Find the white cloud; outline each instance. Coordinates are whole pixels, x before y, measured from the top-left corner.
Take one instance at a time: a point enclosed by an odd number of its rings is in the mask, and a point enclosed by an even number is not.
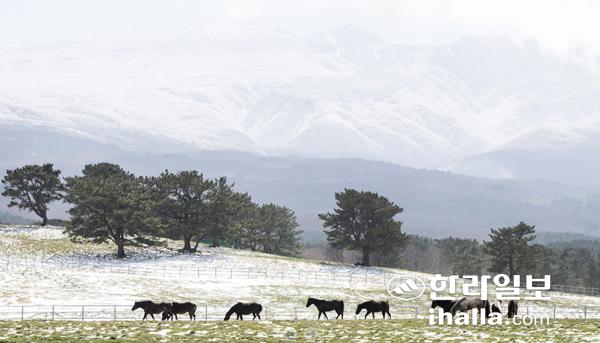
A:
[[[494,1],[470,0],[386,0],[370,1],[348,0],[297,0],[293,1],[271,0],[238,0],[216,1],[174,0],[91,0],[87,1],[57,0],[52,1],[36,0],[0,1],[0,42],[11,45],[113,36],[142,35],[166,35],[185,32],[227,31],[232,32],[244,30],[247,25],[266,30],[283,29],[302,34],[325,30],[350,23],[371,30],[391,43],[428,44],[449,43],[464,36],[493,35],[513,35],[534,38],[550,51],[579,60],[594,59],[600,51],[600,41],[596,36],[600,29],[600,2],[587,0],[551,1],[498,0]]]

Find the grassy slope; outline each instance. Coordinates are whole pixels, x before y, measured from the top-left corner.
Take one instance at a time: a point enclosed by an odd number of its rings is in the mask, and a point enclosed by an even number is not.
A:
[[[362,321],[296,321],[250,322],[177,322],[173,323],[155,322],[70,322],[55,321],[0,322],[0,340],[19,342],[73,342],[83,340],[115,340],[127,342],[152,342],[171,341],[175,339],[179,342],[218,342],[229,341],[252,342],[308,341],[319,342],[343,341],[358,342],[383,341],[412,342],[429,342],[433,341],[456,342],[470,341],[501,342],[509,341],[532,342],[598,342],[600,338],[600,321],[596,320],[581,321],[573,320],[562,320],[554,321],[545,326],[518,326],[514,325],[492,326],[429,326],[425,320],[402,320],[382,321],[361,320]]]

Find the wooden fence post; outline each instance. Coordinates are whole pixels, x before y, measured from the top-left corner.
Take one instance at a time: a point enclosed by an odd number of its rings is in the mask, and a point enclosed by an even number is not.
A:
[[[205,305],[205,321],[209,320],[208,319],[208,314],[207,305]]]
[[[53,304],[52,308],[52,312],[51,317],[53,321],[55,318],[55,307]]]
[[[113,308],[113,321],[116,321],[117,317],[117,312],[116,305],[114,305]]]
[[[83,305],[82,304],[81,319],[83,322],[84,320],[85,306]]]
[[[25,320],[24,319],[24,306],[21,306],[21,321]]]

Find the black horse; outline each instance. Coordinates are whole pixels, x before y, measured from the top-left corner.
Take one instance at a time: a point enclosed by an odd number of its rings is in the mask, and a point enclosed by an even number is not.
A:
[[[518,303],[514,300],[510,300],[508,304],[508,318],[512,318],[517,315],[518,309]]]
[[[490,305],[489,301],[478,298],[462,298],[455,303],[451,308],[450,313],[454,316],[458,312],[466,312],[473,309],[481,309],[481,308],[485,309],[485,313],[486,317],[489,317],[491,312]]]
[[[237,314],[236,315],[238,320],[243,320],[243,315],[247,315],[252,314],[253,316],[253,320],[258,317],[259,321],[261,319],[260,314],[262,311],[262,306],[257,303],[246,303],[238,302],[230,308],[230,309],[226,314],[224,320],[228,321],[233,313]]]
[[[181,314],[188,313],[191,320],[195,320],[196,317],[195,314],[197,307],[196,305],[190,302],[181,303],[173,302],[172,304],[172,308],[170,313],[164,312],[163,311],[162,320],[166,320],[171,319],[172,321],[174,316],[176,321],[178,319],[177,314]]]
[[[313,305],[317,308],[319,312],[318,319],[320,319],[322,313],[327,320],[328,318],[325,312],[334,311],[337,313],[337,320],[341,315],[341,319],[343,319],[344,306],[344,302],[340,300],[335,300],[329,301],[312,298],[309,298],[306,305],[307,308]]]
[[[356,316],[365,308],[367,312],[364,319],[366,319],[369,314],[372,314],[373,320],[375,317],[375,312],[382,312],[384,320],[386,316],[386,313],[391,320],[391,315],[389,311],[389,303],[386,301],[381,301],[377,302],[370,300],[371,301],[364,302],[358,305],[356,311]]]
[[[171,313],[172,308],[172,304],[168,303],[155,303],[151,301],[139,301],[135,302],[131,310],[134,311],[139,308],[143,308],[144,312],[143,320],[146,320],[146,318],[149,314],[153,320],[155,319],[154,314],[167,313]],[[164,314],[163,319],[164,321]]]
[[[431,306],[432,309],[434,309],[438,306],[442,308],[444,313],[450,313],[453,305],[456,303],[456,300],[433,300]]]

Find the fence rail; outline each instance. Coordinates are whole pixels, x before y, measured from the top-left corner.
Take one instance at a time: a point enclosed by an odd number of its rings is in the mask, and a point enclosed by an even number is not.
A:
[[[134,264],[94,263],[81,263],[66,262],[62,260],[42,259],[13,258],[7,257],[0,257],[0,271],[25,270],[46,272],[50,270],[61,271],[74,270],[83,272],[104,273],[115,273],[167,279],[192,279],[215,280],[238,279],[258,279],[296,281],[307,283],[316,282],[342,285],[382,287],[386,287],[389,280],[402,273],[366,272],[362,270],[355,272],[326,272],[319,270],[299,270],[250,267],[209,267],[198,264],[194,265],[188,264],[184,265],[144,266]],[[550,291],[543,294],[556,293],[600,297],[600,288],[596,288],[561,285],[551,285]]]
[[[40,320],[108,321],[119,321],[142,320],[143,310],[131,311],[131,305],[24,305],[22,306],[0,306],[0,320],[13,321]],[[600,319],[600,306],[583,306],[579,307],[557,306],[520,306],[519,314],[551,319]],[[261,320],[316,320],[318,315],[316,309],[302,306],[268,305],[262,307]],[[393,319],[426,319],[429,315],[429,309],[415,306],[391,306],[390,311]],[[205,305],[197,307],[196,316],[196,321],[221,321],[229,308],[228,306],[213,306]],[[347,304],[345,320],[355,320],[364,318],[364,313],[357,315],[353,314],[356,304]],[[189,320],[187,314],[179,315],[179,320]],[[334,319],[335,312],[330,312],[329,318]],[[161,315],[155,315],[156,320],[161,320]],[[381,318],[381,314],[376,314],[376,318]]]

